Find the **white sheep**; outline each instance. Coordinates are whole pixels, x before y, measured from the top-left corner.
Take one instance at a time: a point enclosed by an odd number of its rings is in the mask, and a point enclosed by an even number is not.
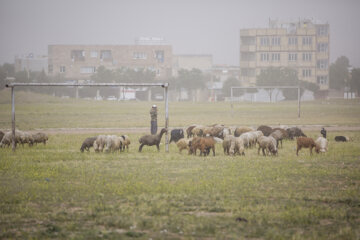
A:
[[[120,150],[122,146],[122,142],[120,138],[121,137],[119,137],[115,135],[108,135],[106,136],[105,147],[105,152],[109,152],[120,151]]]
[[[106,143],[106,140],[107,136],[105,135],[99,135],[96,140],[95,140],[93,145],[95,152],[103,152],[103,149]]]
[[[323,137],[319,137],[315,142],[316,146],[315,148],[317,153],[322,152],[324,153],[328,151],[328,141],[327,139]]]
[[[258,142],[259,146],[258,150],[258,154],[260,154],[260,149],[262,149],[263,155],[266,156],[265,151],[266,150],[268,154],[278,155],[277,154],[276,140],[272,137],[271,137],[262,136],[258,138]]]
[[[231,143],[229,152],[230,152],[231,155],[239,154],[240,155],[245,155],[244,150],[244,145],[243,140],[239,137],[234,137]]]

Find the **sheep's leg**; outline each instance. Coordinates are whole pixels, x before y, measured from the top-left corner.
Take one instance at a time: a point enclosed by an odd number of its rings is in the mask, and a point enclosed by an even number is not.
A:
[[[310,155],[312,155],[312,151],[313,147],[310,147]]]
[[[264,156],[266,156],[265,152],[265,148],[262,148],[263,157]]]
[[[298,152],[301,150],[301,145],[300,147],[298,144],[297,149],[296,155],[298,156]]]
[[[215,156],[215,146],[212,146],[213,156]]]
[[[260,148],[261,148],[259,144],[258,152],[258,156],[260,153]]]
[[[157,150],[160,151],[159,144],[155,145],[157,146]]]
[[[139,152],[141,152],[144,145],[145,144],[141,144],[139,147]]]

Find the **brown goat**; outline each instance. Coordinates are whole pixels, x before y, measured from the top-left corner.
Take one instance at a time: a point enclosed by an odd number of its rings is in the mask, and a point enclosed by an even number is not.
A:
[[[187,138],[189,138],[193,136],[192,132],[193,128],[194,128],[198,125],[193,125],[189,126],[186,130],[187,136]]]
[[[298,153],[301,149],[302,148],[309,148],[310,150],[310,155],[312,155],[312,150],[315,146],[316,149],[317,147],[314,140],[312,138],[306,137],[298,137],[297,140],[297,150],[296,155],[298,155]]]
[[[200,151],[200,157],[203,153],[205,157],[207,155],[210,153],[210,149],[212,149],[213,153],[213,156],[215,156],[215,143],[216,143],[213,137],[196,137],[193,139],[194,140],[189,142],[190,149],[189,154],[193,154],[196,155],[196,152],[198,148]]]
[[[167,132],[167,129],[163,128],[164,129],[161,129],[160,133],[156,135],[148,135],[142,136],[139,140],[140,145],[139,148],[139,152],[141,152],[144,145],[151,146],[156,145],[158,151],[160,151],[159,145],[163,134]]]

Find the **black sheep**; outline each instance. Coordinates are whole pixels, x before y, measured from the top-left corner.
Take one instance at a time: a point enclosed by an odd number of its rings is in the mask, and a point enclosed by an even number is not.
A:
[[[90,148],[94,146],[93,145],[95,141],[98,138],[96,137],[89,137],[91,138],[86,138],[83,143],[80,149],[81,152],[85,152],[83,151],[85,150],[89,151]]]
[[[344,136],[336,136],[335,139],[336,142],[346,142],[350,140],[346,137]]]
[[[173,140],[175,143],[182,138],[184,138],[184,131],[181,129],[173,129],[171,132],[170,142],[169,142],[170,144]]]
[[[296,127],[292,127],[285,130],[289,133],[288,134],[289,137],[292,141],[294,138],[295,137],[307,137],[302,131],[300,128]]]

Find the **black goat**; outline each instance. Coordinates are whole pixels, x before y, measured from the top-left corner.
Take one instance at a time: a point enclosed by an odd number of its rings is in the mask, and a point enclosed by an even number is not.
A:
[[[175,143],[182,138],[184,138],[184,133],[183,129],[173,129],[171,132],[170,142],[169,142],[170,144],[173,140]]]

